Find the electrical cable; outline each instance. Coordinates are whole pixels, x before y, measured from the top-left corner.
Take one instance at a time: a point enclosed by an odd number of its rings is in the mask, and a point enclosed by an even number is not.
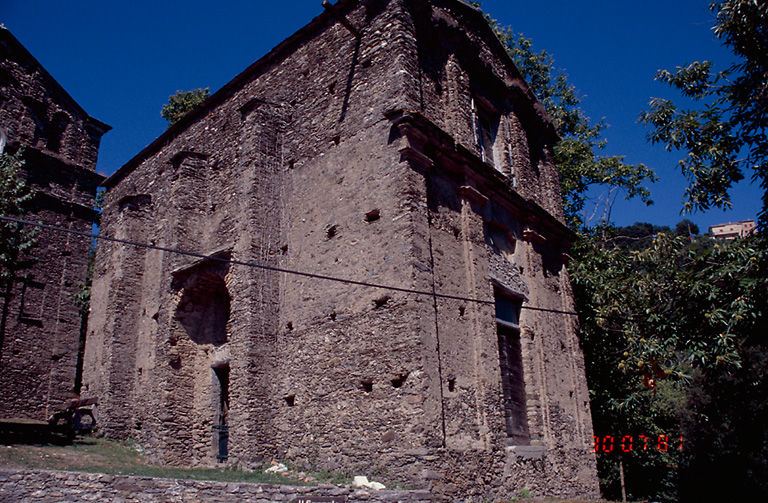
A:
[[[272,266],[251,262],[231,259],[171,248],[110,237],[27,220],[8,216],[0,215],[0,220],[34,226],[39,228],[63,232],[99,240],[112,242],[142,248],[155,250],[230,264],[256,268],[271,271],[311,278],[337,282],[346,284],[376,288],[399,292],[432,297],[491,305],[496,303],[491,300],[485,300],[454,295],[444,294],[423,290],[419,290],[374,283],[348,279]],[[579,316],[577,312],[522,305],[521,308],[533,311]]]

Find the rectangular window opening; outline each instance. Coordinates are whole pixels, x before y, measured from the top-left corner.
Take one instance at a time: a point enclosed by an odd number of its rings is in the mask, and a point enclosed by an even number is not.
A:
[[[492,166],[496,166],[494,151],[499,128],[500,119],[500,115],[479,103],[477,99],[472,99],[472,108],[474,123],[474,133],[475,141],[480,150],[481,159]]]
[[[528,426],[527,409],[519,319],[522,300],[517,298],[511,297],[495,291],[496,322],[498,341],[506,430],[509,443],[513,445],[530,445],[530,435]]]
[[[20,307],[18,315],[20,321],[25,323],[42,326],[43,315],[45,310],[46,293],[45,288],[45,283],[37,281],[31,276],[27,275],[21,279],[21,296]]]
[[[228,424],[229,402],[229,367],[227,366],[213,368],[214,374],[216,378],[215,382],[217,390],[215,404],[215,423],[213,427],[214,431],[214,447],[218,461],[222,462],[226,460],[228,456]]]

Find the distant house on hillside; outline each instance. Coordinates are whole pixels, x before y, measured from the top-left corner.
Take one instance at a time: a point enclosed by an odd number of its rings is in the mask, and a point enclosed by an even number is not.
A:
[[[733,223],[727,223],[714,225],[709,227],[709,235],[714,238],[718,239],[731,240],[748,236],[754,233],[756,226],[755,221],[750,219]]]

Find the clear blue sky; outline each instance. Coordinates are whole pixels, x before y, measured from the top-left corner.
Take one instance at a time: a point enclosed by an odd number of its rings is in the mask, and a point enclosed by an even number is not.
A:
[[[209,86],[213,92],[322,11],[320,0],[300,0],[277,2],[191,0],[175,2],[137,0],[128,2],[82,0],[71,2],[44,0],[0,0],[0,20],[91,115],[114,127],[103,139],[97,169],[108,176],[165,130],[166,124],[158,112],[174,91]],[[723,69],[731,57],[712,37],[708,0],[645,0],[641,2],[596,0],[541,0],[537,1],[483,0],[483,8],[501,22],[533,39],[535,47],[549,51],[583,96],[583,108],[592,119],[606,118],[607,153],[626,155],[629,162],[642,162],[654,168],[662,181],[652,186],[655,203],[652,207],[617,200],[611,216],[619,226],[641,221],[670,226],[679,221],[685,181],[675,166],[680,154],[669,154],[645,141],[646,130],[635,121],[651,96],[677,96],[652,78],[658,68],[673,68],[693,60],[712,59]],[[703,230],[714,223],[754,218],[759,210],[759,189],[747,181],[735,189],[733,211],[714,210],[689,217]]]

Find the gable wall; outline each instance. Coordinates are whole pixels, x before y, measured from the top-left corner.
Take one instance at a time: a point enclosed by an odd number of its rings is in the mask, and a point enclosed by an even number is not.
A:
[[[2,336],[0,386],[0,416],[45,420],[76,396],[79,351],[81,339],[81,315],[73,300],[86,279],[90,238],[39,228],[36,233],[36,247],[30,252],[36,263],[19,272],[6,300],[0,301],[5,317],[5,332]],[[97,126],[5,28],[0,28],[0,126],[8,138],[7,155],[23,148],[25,164],[21,174],[36,193],[25,219],[89,233],[96,214],[93,210],[95,192],[103,177],[93,172],[100,139],[109,126]]]
[[[106,235],[198,252],[229,251],[233,259],[375,283],[407,285],[413,281],[407,219],[409,194],[403,178],[411,175],[388,142],[390,132],[385,110],[408,107],[400,35],[403,11],[398,1],[366,3],[348,16],[367,31],[360,45],[339,23],[302,42],[287,58],[264,69],[240,90],[175,137],[111,189],[107,196],[102,229]],[[371,422],[366,441],[373,450],[355,453],[360,460],[369,459],[381,437],[405,416],[396,408],[384,406],[400,393],[389,381],[422,368],[418,335],[403,313],[412,309],[397,294],[380,310],[374,302],[387,292],[233,265],[221,272],[231,297],[229,342],[221,347],[194,345],[179,335],[176,313],[183,290],[173,286],[174,270],[196,264],[194,258],[106,243],[100,248],[94,296],[103,299],[93,305],[86,358],[88,391],[104,398],[100,409],[109,435],[137,437],[145,444],[170,446],[157,450],[159,458],[171,463],[210,462],[210,419],[205,411],[213,391],[210,364],[230,361],[230,458],[247,460],[279,456],[302,435],[309,445],[330,446],[324,463],[349,456],[353,445],[340,442],[359,435],[359,423]],[[318,374],[318,357],[347,361],[326,375]],[[332,425],[321,414],[331,402],[342,408]],[[412,360],[383,357],[410,343]],[[380,219],[366,222],[365,214],[378,208]],[[360,389],[363,381],[374,380],[372,394]],[[289,409],[283,397],[295,394],[296,405]],[[413,378],[409,384],[416,389],[424,384]],[[306,460],[312,454],[302,451],[295,456]],[[370,339],[370,352],[359,346]],[[336,226],[336,235],[328,237],[329,227]],[[380,417],[391,409],[393,418]],[[391,390],[376,396],[380,387]]]

